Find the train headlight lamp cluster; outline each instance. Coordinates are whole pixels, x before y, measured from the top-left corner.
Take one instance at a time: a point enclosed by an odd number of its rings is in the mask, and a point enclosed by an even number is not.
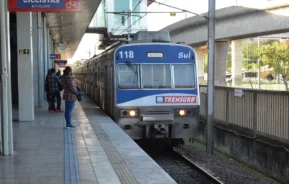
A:
[[[177,109],[177,111],[176,112],[178,117],[190,117],[194,116],[194,109],[187,109],[183,108],[185,109]]]
[[[121,110],[121,117],[129,117],[134,118],[138,116],[138,110],[134,109],[129,109],[125,110]]]

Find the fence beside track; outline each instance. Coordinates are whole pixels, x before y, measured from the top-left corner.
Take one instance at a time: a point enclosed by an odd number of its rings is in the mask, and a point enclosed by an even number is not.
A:
[[[280,140],[289,143],[289,92],[283,91],[271,91],[255,90],[243,89],[224,87],[215,87],[215,98],[214,117],[216,121],[221,122],[225,124],[230,124],[242,127],[251,130],[255,134],[257,134],[271,138]],[[200,86],[201,90],[200,101],[201,99],[200,113],[202,116],[206,116],[207,103],[207,99],[206,86]]]

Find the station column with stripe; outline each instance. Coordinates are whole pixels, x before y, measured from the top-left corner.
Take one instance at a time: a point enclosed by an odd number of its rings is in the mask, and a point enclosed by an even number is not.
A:
[[[32,27],[32,13],[17,13],[17,33],[18,55],[18,85],[19,91],[18,89],[19,101],[19,121],[34,121],[34,87],[33,82],[34,84],[33,77],[33,50]]]

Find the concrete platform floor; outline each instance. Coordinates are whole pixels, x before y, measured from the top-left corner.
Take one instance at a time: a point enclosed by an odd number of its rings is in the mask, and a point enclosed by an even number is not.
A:
[[[81,104],[77,102],[73,113],[73,124],[77,127],[74,129],[69,129],[65,128],[64,113],[55,113],[47,111],[47,106],[35,110],[36,117],[34,122],[20,122],[14,121],[13,125],[14,131],[14,156],[0,156],[0,184],[59,184],[63,183],[72,184],[100,184],[137,183],[166,184],[175,183],[175,181],[143,151],[108,117],[94,104],[85,98]],[[15,112],[14,120],[17,120],[17,110]]]

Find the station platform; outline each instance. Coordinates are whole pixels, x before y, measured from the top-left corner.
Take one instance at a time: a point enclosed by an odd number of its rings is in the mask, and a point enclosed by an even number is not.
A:
[[[154,161],[115,123],[95,104],[85,97],[81,103],[77,102],[73,112],[73,123],[76,127],[75,129],[65,128],[64,113],[58,113],[48,112],[46,106],[41,109],[36,109],[36,119],[32,122],[20,122],[14,121],[13,125],[14,129],[14,149],[15,151],[13,156],[0,156],[0,183],[3,184],[74,184],[134,184],[138,183],[143,184],[170,184],[177,183]]]

